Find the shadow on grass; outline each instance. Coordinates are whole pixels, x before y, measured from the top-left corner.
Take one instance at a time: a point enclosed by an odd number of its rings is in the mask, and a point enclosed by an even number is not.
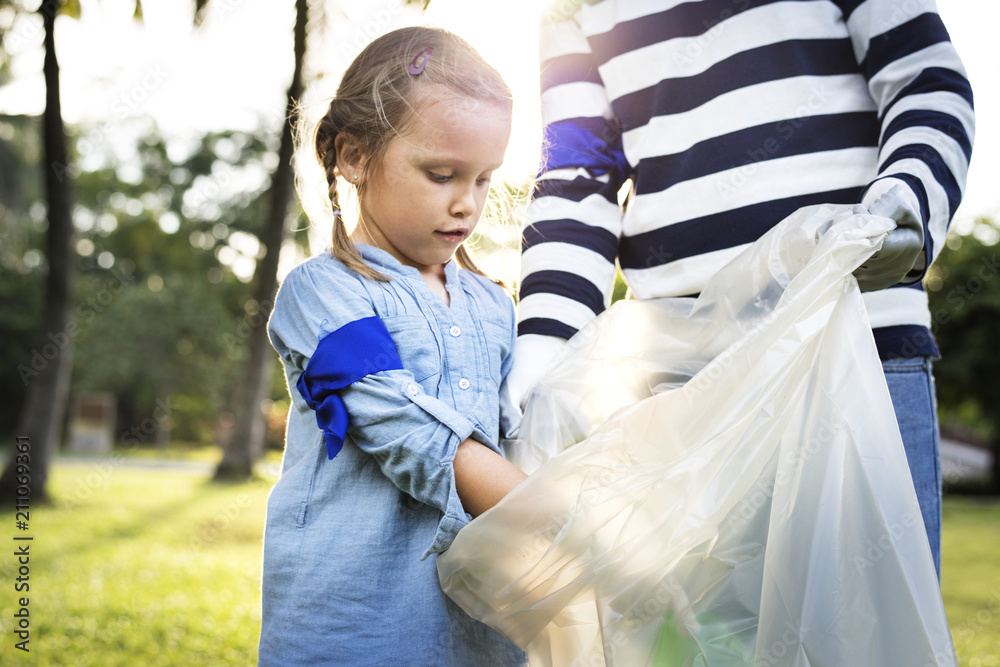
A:
[[[108,543],[149,540],[151,534],[158,536],[162,543],[186,549],[200,550],[218,539],[218,534],[230,528],[231,514],[226,513],[233,502],[233,491],[241,487],[251,492],[273,484],[273,480],[258,475],[241,483],[212,481],[210,473],[186,471],[139,469],[125,465],[127,473],[114,478],[115,466],[102,477],[97,472],[73,471],[74,466],[65,468],[60,472],[71,477],[71,483],[75,483],[75,493],[64,483],[53,485],[50,504],[39,509],[43,512],[64,515],[56,518],[56,523],[63,524],[79,509],[81,521],[72,532],[63,530],[56,544],[52,544],[45,558],[60,558],[69,555],[78,558],[105,548]],[[0,512],[0,516],[14,516],[14,505],[6,505]],[[34,530],[48,521],[35,518],[31,523]],[[101,513],[108,518],[102,522],[93,521],[94,513]],[[211,524],[227,520],[225,528],[220,530]],[[190,529],[180,533],[177,527],[190,524]],[[210,529],[216,536],[208,540],[204,536]],[[177,476],[175,484],[170,481],[171,476]]]

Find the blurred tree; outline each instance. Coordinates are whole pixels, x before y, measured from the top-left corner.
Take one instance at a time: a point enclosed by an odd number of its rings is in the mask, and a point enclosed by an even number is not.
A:
[[[997,350],[997,333],[1000,329],[1000,245],[996,245],[1000,234],[992,222],[980,220],[975,233],[963,236],[953,235],[930,271],[927,282],[934,332],[943,357],[935,363],[934,371],[941,413],[947,416],[955,416],[978,427],[992,443],[994,465],[992,485],[994,492],[1000,492],[1000,384],[995,380],[1000,374],[1000,355]]]
[[[42,271],[42,255],[37,249],[43,245],[46,222],[39,171],[41,145],[40,136],[40,117],[0,115],[0,277],[0,338],[4,343],[0,351],[0,432],[5,444],[13,441],[13,433],[21,406],[25,384],[17,368],[26,362],[30,364],[41,312],[44,279],[38,279]]]
[[[205,136],[187,157],[175,163],[169,159],[166,142],[153,127],[136,142],[137,155],[124,164],[109,163],[79,175],[78,242],[80,281],[77,297],[79,355],[74,366],[74,391],[107,390],[118,396],[120,444],[131,445],[165,441],[171,424],[178,425],[172,436],[185,440],[211,443],[217,418],[238,381],[254,306],[240,277],[233,270],[257,257],[256,235],[263,226],[262,200],[267,183],[265,162],[272,151],[259,137],[239,132],[216,133]],[[128,433],[157,415],[155,432],[143,432],[141,439]]]
[[[3,244],[0,248],[4,268],[18,270],[12,265],[20,261],[21,256],[11,257],[16,249],[9,245],[11,236],[26,224],[31,202],[41,200],[42,186],[36,169],[40,162],[40,121],[39,117],[0,114],[0,203],[0,232],[8,243]],[[17,245],[20,250],[24,245]]]
[[[10,55],[7,47],[6,38],[12,29],[16,18],[18,9],[13,0],[0,0],[0,86],[4,85],[8,80],[10,75]]]
[[[294,129],[297,118],[297,106],[303,92],[303,71],[306,49],[309,7],[309,0],[296,0],[293,48],[294,60],[293,74],[286,98],[286,121],[283,125],[277,163],[271,182],[269,207],[266,226],[260,240],[264,257],[256,264],[254,298],[259,309],[260,323],[252,329],[249,341],[250,355],[243,380],[237,384],[234,405],[235,429],[214,475],[217,480],[246,478],[252,476],[254,463],[263,455],[265,432],[265,421],[261,406],[271,387],[274,368],[274,356],[264,324],[269,316],[278,284],[277,274],[280,251],[285,238],[290,205],[293,199],[293,175]]]
[[[58,14],[79,18],[80,0],[43,0],[36,11],[42,16],[44,29],[44,52],[43,73],[46,85],[46,104],[43,119],[43,136],[47,213],[45,298],[30,368],[21,365],[23,379],[28,388],[15,434],[28,436],[32,442],[30,488],[32,498],[43,503],[47,498],[45,488],[50,460],[58,444],[67,402],[77,324],[73,317],[74,265],[74,245],[72,168],[67,155],[65,130],[62,122],[59,83],[59,66],[56,58],[54,28]],[[0,81],[5,80],[9,70],[7,37],[19,11],[24,12],[20,4],[11,0],[0,0]],[[16,493],[17,485],[14,451],[0,478],[0,495]],[[209,0],[194,0],[194,17],[196,25],[201,22]],[[133,18],[141,21],[143,14],[141,0],[133,0]]]
[[[166,445],[171,436],[187,441],[211,441],[215,420],[233,383],[238,379],[235,360],[228,356],[220,332],[232,327],[233,319],[222,297],[225,285],[208,285],[199,274],[171,272],[162,277],[154,274],[140,283],[132,275],[111,273],[103,277],[91,277],[86,310],[80,313],[81,331],[78,342],[80,360],[75,369],[74,391],[113,391],[118,398],[119,419],[116,430],[120,444],[131,448],[142,444]],[[144,427],[151,418],[156,424]]]
[[[171,423],[175,439],[212,443],[220,414],[230,414],[232,394],[248,356],[247,340],[263,319],[245,284],[259,252],[258,236],[264,226],[268,181],[275,153],[269,131],[211,133],[192,144],[162,137],[157,128],[141,117],[117,125],[120,136],[130,136],[128,156],[117,157],[104,127],[76,128],[76,146],[89,168],[76,174],[75,242],[75,349],[71,394],[94,390],[111,392],[118,398],[118,445],[137,445],[133,430],[169,406],[170,418],[156,421],[156,432],[143,432],[138,444],[163,440]],[[15,393],[0,405],[0,434],[11,435],[21,401],[19,368],[31,370],[34,335],[43,299],[44,267],[24,260],[42,261],[37,249],[44,239],[44,208],[37,203],[37,179],[25,178],[37,172],[37,118],[17,118],[18,140],[0,145],[0,183],[23,188],[24,205],[1,218],[0,331],[6,344],[0,350],[0,381]],[[284,397],[283,381],[266,395]],[[272,432],[268,444],[281,443]],[[8,119],[0,117],[0,135]]]
[[[17,449],[13,451],[0,479],[0,497],[14,497],[20,481],[26,481],[33,502],[45,502],[49,463],[58,443],[67,401],[73,350],[73,336],[69,334],[75,326],[72,314],[72,296],[74,276],[72,259],[73,227],[71,214],[73,195],[61,109],[58,62],[56,57],[54,32],[56,15],[61,11],[78,16],[79,1],[43,0],[38,9],[44,24],[44,51],[43,72],[46,89],[46,102],[43,117],[44,177],[48,219],[45,254],[47,265],[44,305],[36,340],[39,361],[31,367],[34,374],[27,378],[27,392],[15,436],[30,438],[30,476],[18,475]]]

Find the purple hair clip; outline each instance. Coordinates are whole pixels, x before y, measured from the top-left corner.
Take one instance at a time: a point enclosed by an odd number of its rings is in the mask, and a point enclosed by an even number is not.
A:
[[[434,50],[433,47],[427,47],[419,52],[413,59],[409,65],[408,72],[413,75],[418,75],[423,72]]]

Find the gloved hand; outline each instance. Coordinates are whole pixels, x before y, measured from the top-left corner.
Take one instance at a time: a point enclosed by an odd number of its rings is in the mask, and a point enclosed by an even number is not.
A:
[[[878,251],[862,265],[853,272],[862,292],[875,291],[889,287],[910,278],[909,282],[915,282],[926,267],[927,260],[924,251],[924,228],[911,191],[900,180],[891,185],[867,207],[870,214],[890,218],[896,223],[896,228],[891,231]]]
[[[501,390],[506,390],[513,405],[523,410],[533,387],[543,375],[559,352],[566,344],[566,340],[558,337],[530,334],[517,337],[516,341],[512,367]]]

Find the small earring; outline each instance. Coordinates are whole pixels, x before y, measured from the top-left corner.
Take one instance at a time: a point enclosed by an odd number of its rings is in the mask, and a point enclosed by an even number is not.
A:
[[[358,175],[356,174],[354,175],[353,176],[353,180],[356,181],[358,180]]]

